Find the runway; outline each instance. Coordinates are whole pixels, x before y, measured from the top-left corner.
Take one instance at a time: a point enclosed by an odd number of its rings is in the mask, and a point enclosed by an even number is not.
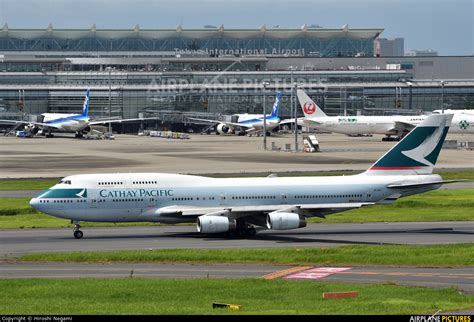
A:
[[[328,274],[315,274],[314,271],[338,271],[337,267],[330,268],[326,267],[298,267],[282,265],[234,264],[226,264],[138,263],[87,264],[69,263],[14,263],[0,262],[0,278],[127,278],[131,277],[154,278],[252,278],[281,279],[303,279],[307,281],[326,281],[350,283],[389,283],[403,285],[434,287],[450,287],[455,286],[467,292],[474,292],[474,268],[424,268],[375,266],[359,267],[345,267],[344,270]]]
[[[105,228],[91,228],[83,227],[84,238],[80,240],[75,240],[72,235],[72,229],[26,229],[4,230],[0,231],[0,257],[13,256],[34,252],[89,251],[131,249],[162,249],[185,248],[205,249],[221,248],[267,248],[300,247],[331,247],[343,245],[358,244],[376,245],[381,244],[435,244],[468,243],[474,242],[474,226],[472,222],[404,222],[400,223],[364,223],[342,224],[310,224],[305,228],[287,231],[272,231],[268,230],[260,231],[255,237],[246,239],[230,239],[218,236],[208,236],[197,233],[194,225],[182,226],[111,227]]]

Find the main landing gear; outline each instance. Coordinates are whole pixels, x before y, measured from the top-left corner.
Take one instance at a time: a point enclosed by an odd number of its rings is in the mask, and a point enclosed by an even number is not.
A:
[[[81,228],[80,223],[81,222],[77,222],[73,221],[72,223],[74,224],[73,234],[76,239],[81,239],[83,236],[83,232],[79,229]]]
[[[227,232],[227,236],[232,238],[237,237],[252,237],[256,235],[257,231],[255,227],[246,223],[241,225],[237,224],[236,230]]]
[[[383,136],[382,141],[399,141],[403,138],[399,136],[395,137],[387,136],[385,137],[384,138]]]
[[[46,134],[46,138],[51,138],[55,136],[53,135],[51,130],[48,130],[48,133]]]

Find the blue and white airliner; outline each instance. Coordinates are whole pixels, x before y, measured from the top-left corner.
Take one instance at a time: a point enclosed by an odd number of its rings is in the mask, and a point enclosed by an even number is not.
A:
[[[277,177],[273,176],[258,178],[216,178],[188,175],[156,173],[90,174],[68,176],[52,187],[31,200],[30,206],[49,215],[70,220],[74,225],[74,238],[83,238],[80,221],[107,222],[146,222],[175,223],[196,222],[198,232],[205,234],[254,235],[259,227],[275,230],[295,229],[305,226],[307,218],[315,216],[320,217],[339,212],[370,205],[391,203],[401,197],[421,193],[439,188],[443,184],[455,181],[445,181],[439,176],[432,173],[451,122],[452,114],[430,115],[362,174],[347,176],[319,177]]]
[[[44,132],[48,132],[50,137],[53,130],[63,132],[71,132],[76,133],[76,137],[82,137],[84,133],[89,132],[91,126],[95,125],[113,123],[131,122],[134,121],[145,120],[148,118],[117,119],[105,119],[90,121],[89,112],[90,90],[87,89],[81,113],[79,114],[53,113],[45,113],[41,114],[42,118],[42,122],[20,121],[4,120],[0,120],[0,123],[24,124],[26,129],[35,134],[37,133],[40,127]]]
[[[236,122],[229,122],[196,118],[188,118],[189,120],[208,123],[217,125],[216,128],[217,133],[224,135],[225,134],[243,133],[250,134],[263,131],[264,125],[264,118],[263,114],[250,114],[247,113],[243,114],[235,114],[231,116],[236,118]],[[279,109],[281,98],[281,93],[278,92],[270,114],[265,116],[266,129],[268,133],[280,124]]]

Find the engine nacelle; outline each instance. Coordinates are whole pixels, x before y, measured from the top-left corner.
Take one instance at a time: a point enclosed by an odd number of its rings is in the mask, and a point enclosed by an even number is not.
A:
[[[287,230],[292,229],[301,228],[306,226],[306,221],[302,218],[296,213],[274,212],[268,214],[266,219],[267,223],[267,228],[275,230]]]
[[[39,130],[39,127],[33,124],[29,124],[24,126],[25,130],[25,131],[29,132],[33,135],[37,134]]]
[[[235,220],[224,216],[201,216],[197,218],[197,231],[204,234],[222,233],[235,230],[236,226]]]
[[[220,123],[222,124],[218,124],[216,129],[219,134],[229,134],[231,132],[229,127],[224,124]]]
[[[83,133],[90,133],[91,132],[91,128],[92,127],[88,126],[84,128],[80,131]]]

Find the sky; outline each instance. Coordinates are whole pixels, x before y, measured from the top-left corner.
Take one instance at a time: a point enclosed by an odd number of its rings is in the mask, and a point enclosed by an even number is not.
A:
[[[339,28],[345,24],[352,28],[383,28],[382,38],[404,37],[405,41],[405,51],[413,49],[432,49],[438,51],[440,55],[474,55],[474,0],[311,0],[194,0],[162,0],[158,1],[142,0],[0,0],[0,27],[7,23],[10,28],[46,28],[51,23],[54,28],[75,28],[86,29],[95,24],[98,29],[105,28],[132,29],[138,24],[142,29],[165,28],[175,28],[181,24],[184,28],[201,28],[205,25],[219,26],[223,24],[225,28],[259,28],[264,24],[268,27],[278,25],[282,28],[299,28],[303,25],[317,24],[327,28]]]

